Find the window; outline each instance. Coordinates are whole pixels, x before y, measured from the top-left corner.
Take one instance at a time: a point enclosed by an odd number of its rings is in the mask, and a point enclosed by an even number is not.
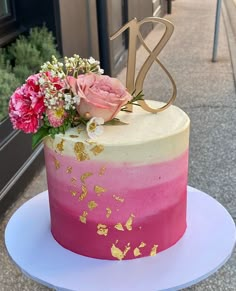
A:
[[[0,18],[8,16],[10,12],[10,8],[9,1],[7,0],[0,0]]]
[[[14,8],[14,1],[12,0],[0,0],[0,47],[2,47],[8,43],[9,43],[11,39],[5,35],[9,35],[15,31],[16,31],[16,22]]]

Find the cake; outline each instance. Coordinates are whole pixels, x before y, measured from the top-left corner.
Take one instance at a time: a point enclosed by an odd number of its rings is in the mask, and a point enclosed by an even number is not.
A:
[[[89,139],[84,126],[68,129],[65,134],[56,134],[54,138],[47,136],[44,140],[44,146],[51,217],[51,231],[53,236],[58,243],[67,249],[78,254],[99,259],[118,260],[133,259],[154,255],[174,245],[183,235],[186,229],[186,210],[188,163],[189,131],[190,122],[188,116],[178,107],[171,105],[167,110],[154,114],[144,111],[140,106],[134,106],[134,113],[120,112],[117,117],[125,124],[119,125],[105,125],[103,134],[93,140]],[[163,106],[162,102],[154,101],[148,101],[155,108]]]
[[[39,73],[29,76],[24,84],[12,94],[9,104],[9,116],[14,128],[33,135],[32,143],[33,149],[44,139],[44,146],[51,220],[51,232],[56,241],[65,248],[77,254],[93,258],[112,260],[125,260],[153,256],[175,244],[183,236],[187,226],[186,219],[189,134],[190,119],[182,110],[172,104],[176,96],[176,87],[174,81],[166,69],[161,65],[171,82],[173,91],[171,97],[167,103],[150,100],[146,105],[142,85],[150,67],[173,32],[173,24],[158,18],[147,18],[140,22],[134,19],[129,33],[131,43],[128,54],[126,87],[117,79],[104,75],[99,62],[92,58],[86,59],[76,55],[64,58],[63,63],[55,57],[43,64]],[[166,30],[162,38],[151,52],[139,34],[140,24],[151,21],[165,23]],[[135,73],[136,45],[134,45],[138,37],[149,55],[137,75]],[[126,25],[113,35],[113,39],[129,26]]]

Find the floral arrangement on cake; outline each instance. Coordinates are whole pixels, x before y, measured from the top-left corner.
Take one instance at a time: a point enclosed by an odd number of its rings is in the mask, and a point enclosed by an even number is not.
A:
[[[143,98],[142,92],[133,97],[118,79],[103,75],[103,71],[100,67],[99,62],[92,58],[87,59],[81,58],[78,54],[70,58],[65,57],[63,64],[54,55],[51,62],[47,62],[41,66],[41,70],[39,73],[29,76],[25,83],[20,87],[16,89],[10,99],[9,106],[9,116],[14,128],[21,130],[26,133],[33,133],[32,147],[35,147],[45,136],[50,135],[53,137],[59,133],[64,133],[68,128],[77,126],[81,124],[85,125],[89,137],[94,138],[103,132],[103,125],[111,121],[116,122],[120,121],[115,117],[120,110],[125,110],[125,107],[128,103],[137,104],[134,102]]]

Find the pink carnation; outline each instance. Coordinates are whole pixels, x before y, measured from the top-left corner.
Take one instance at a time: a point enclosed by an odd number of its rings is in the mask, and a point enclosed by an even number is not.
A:
[[[44,101],[44,96],[40,88],[38,81],[40,77],[40,74],[36,74],[31,76],[27,79],[25,84],[16,90],[13,94],[10,99],[9,106],[9,113],[10,119],[13,125],[14,129],[19,129],[27,133],[36,133],[40,125],[40,121],[45,110]]]

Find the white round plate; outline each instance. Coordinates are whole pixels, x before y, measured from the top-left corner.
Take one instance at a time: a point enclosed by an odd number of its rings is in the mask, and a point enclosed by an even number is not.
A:
[[[191,187],[188,187],[187,229],[183,237],[175,245],[153,257],[149,257],[124,261],[114,261],[94,259],[78,255],[60,246],[53,238],[50,231],[50,217],[47,190],[28,201],[16,211],[9,221],[5,233],[5,241],[8,252],[13,260],[25,274],[34,280],[57,290],[102,291],[137,291],[178,290],[194,284],[204,279],[213,273],[229,259],[235,244],[236,234],[234,221],[224,207],[208,195]]]

